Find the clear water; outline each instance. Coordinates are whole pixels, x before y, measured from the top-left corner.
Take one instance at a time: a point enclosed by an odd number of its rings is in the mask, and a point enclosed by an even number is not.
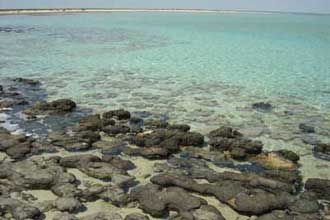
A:
[[[169,117],[173,120],[192,124],[194,129],[205,132],[210,129],[225,124],[240,128],[245,134],[264,140],[268,149],[289,148],[311,159],[311,145],[303,143],[303,139],[329,140],[330,133],[330,16],[281,14],[207,13],[120,13],[99,13],[33,16],[0,16],[0,27],[13,27],[16,31],[0,33],[0,77],[15,76],[33,77],[43,81],[50,99],[65,97],[73,98],[80,105],[92,108],[97,111],[121,107],[134,111],[148,111],[156,115]],[[251,104],[260,101],[270,101],[275,107],[272,113],[262,113],[252,110]],[[316,134],[307,136],[300,133],[298,127],[299,123],[307,123],[317,128]],[[314,161],[311,166],[321,165]]]

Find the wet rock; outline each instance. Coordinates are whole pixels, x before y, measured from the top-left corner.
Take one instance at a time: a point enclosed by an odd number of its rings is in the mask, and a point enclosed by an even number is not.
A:
[[[111,181],[114,175],[119,174],[124,175],[127,173],[123,170],[119,169],[116,167],[108,163],[102,162],[89,162],[83,165],[84,166],[79,167],[80,170],[89,176],[100,179],[105,180]]]
[[[258,220],[294,220],[294,216],[289,215],[287,212],[278,210],[279,211],[274,211],[268,214],[263,215],[255,219]]]
[[[34,140],[24,135],[12,135],[8,132],[4,132],[0,133],[0,151],[4,151],[5,152],[13,159],[17,160],[25,158],[31,151],[33,146],[32,147],[32,143]]]
[[[94,197],[98,199],[101,199],[107,202],[111,202],[112,204],[116,206],[121,207],[127,204],[130,200],[128,194],[126,194],[124,190],[121,188],[117,186],[104,186],[97,188],[97,187],[94,189],[89,189],[89,192],[93,192],[91,191],[98,192],[94,194]]]
[[[128,126],[122,125],[118,124],[120,125],[110,125],[102,128],[102,131],[109,135],[115,135],[122,134],[126,134],[130,132],[130,128]]]
[[[55,205],[56,209],[62,212],[70,212],[70,213],[79,211],[82,207],[82,204],[76,199],[72,197],[64,197],[57,199],[54,203],[54,207]]]
[[[190,126],[186,124],[169,124],[167,127],[167,129],[174,130],[178,130],[184,132],[188,132],[190,130]]]
[[[78,188],[75,184],[69,183],[63,183],[65,184],[59,183],[61,184],[57,184],[51,187],[51,191],[56,195],[60,197],[80,197],[82,193],[82,190]]]
[[[102,157],[102,161],[105,162],[109,163],[118,168],[124,170],[128,171],[129,170],[135,169],[137,167],[131,161],[122,159],[120,157],[116,156],[109,155],[105,155]]]
[[[125,218],[124,220],[150,220],[150,219],[149,217],[139,213],[131,213],[133,214],[128,214]]]
[[[168,124],[169,126],[168,122],[167,122],[163,120],[148,119],[150,120],[145,120],[144,125],[147,128],[153,129],[158,128],[158,129],[163,128],[167,128]]]
[[[197,197],[193,196],[189,194],[184,190],[176,187],[170,187],[162,190],[159,186],[151,184],[146,184],[148,185],[139,186],[133,189],[130,194],[132,199],[138,201],[141,209],[142,209],[147,213],[155,217],[161,217],[168,214],[169,210],[176,211],[180,213],[183,212],[187,212],[200,207],[202,205],[207,203],[203,200]]]
[[[315,156],[321,159],[330,160],[330,143],[321,143],[317,145],[316,145],[313,150],[314,156]]]
[[[91,115],[81,118],[79,124],[79,130],[89,130],[96,131],[102,128],[103,126],[102,119],[101,121],[101,116],[98,114],[94,114],[96,115]]]
[[[234,198],[228,202],[234,209],[240,213],[250,215],[259,215],[275,210],[280,209],[284,209],[288,206],[292,199],[288,194],[284,193],[274,194],[260,190],[252,190],[247,192],[243,192],[239,194]]]
[[[67,150],[68,151],[80,151],[87,150],[92,147],[92,142],[96,140],[100,136],[91,137],[94,139],[90,139],[90,138],[87,133],[85,137],[84,134],[80,135],[70,135],[63,132],[51,132],[49,135],[50,143],[56,146],[61,147]]]
[[[82,166],[90,162],[100,162],[101,160],[100,158],[94,155],[90,154],[84,154],[82,155],[75,155],[62,158],[61,158],[59,162],[61,166],[68,168],[77,168]]]
[[[119,139],[114,139],[116,140],[108,141],[99,141],[92,144],[94,145],[92,145],[94,148],[101,149],[101,152],[105,155],[118,155],[125,149],[127,144],[123,141]]]
[[[213,150],[218,150],[222,152],[228,151],[233,158],[241,160],[241,159],[245,159],[250,156],[256,155],[261,153],[263,146],[262,142],[258,141],[251,140],[243,137],[241,133],[229,127],[222,127],[210,132],[209,135],[210,140],[209,143],[211,145]]]
[[[280,150],[276,152],[281,155],[284,158],[293,162],[293,163],[297,163],[300,159],[300,158],[297,154],[292,151],[284,149]]]
[[[258,111],[263,112],[271,112],[273,108],[273,106],[269,103],[263,102],[260,102],[252,104],[252,108]]]
[[[320,205],[314,193],[308,193],[304,192],[296,201],[289,206],[289,209],[294,212],[299,213],[307,213],[305,214],[312,213],[318,213],[320,209]]]
[[[140,156],[149,159],[165,159],[170,155],[168,151],[166,149],[162,148],[153,147],[145,148],[129,148],[129,147],[125,149],[124,152],[126,155],[135,156]]]
[[[311,192],[315,194],[318,199],[330,200],[330,180],[325,179],[311,178],[307,180],[305,184],[305,189],[309,192]]]
[[[37,80],[22,78],[14,78],[13,81],[16,82],[22,83],[25,84],[32,86],[35,86],[40,85],[40,82]]]
[[[117,118],[119,120],[127,120],[131,118],[131,116],[130,112],[127,111],[123,109],[119,109],[117,110],[113,110],[103,113],[103,118],[108,118],[106,119],[113,118]]]
[[[192,212],[193,218],[195,220],[225,220],[225,219],[222,215],[215,207],[208,205],[203,205],[198,209],[197,209]]]
[[[299,124],[299,128],[301,132],[306,133],[315,133],[315,128],[311,126],[304,123],[300,123],[302,124]]]
[[[60,99],[50,102],[38,102],[35,104],[29,109],[24,110],[24,113],[28,115],[48,114],[49,113],[63,113],[72,112],[76,107],[76,103],[71,100],[67,99]]]
[[[3,164],[0,169],[0,176],[9,180],[16,186],[28,189],[49,189],[57,184],[72,183],[76,181],[75,177],[71,174],[65,172],[64,169],[54,162],[52,161],[39,161],[26,160],[13,163],[8,162]]]
[[[34,219],[38,219],[41,215],[41,213],[39,209],[28,204],[27,204],[15,199],[0,197],[0,213],[2,212],[6,213],[10,213],[13,218],[19,220]]]
[[[175,186],[180,187],[187,190],[199,193],[205,195],[211,195],[216,197],[219,201],[224,202],[231,206],[235,210],[242,214],[251,215],[259,215],[273,210],[286,208],[290,204],[292,197],[287,192],[283,191],[268,192],[264,190],[260,189],[249,189],[244,187],[240,182],[234,181],[224,181],[221,183],[215,185],[209,184],[199,184],[194,180],[188,177],[182,176],[177,176],[165,174],[161,174],[150,178],[152,183],[160,185],[164,187]],[[260,201],[265,201],[261,204]]]

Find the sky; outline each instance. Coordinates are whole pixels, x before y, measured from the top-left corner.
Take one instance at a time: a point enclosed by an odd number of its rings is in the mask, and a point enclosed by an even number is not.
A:
[[[0,9],[13,8],[66,8],[73,7],[112,8],[188,8],[211,9],[238,10],[276,11],[306,12],[319,13],[330,13],[330,0],[0,0]]]

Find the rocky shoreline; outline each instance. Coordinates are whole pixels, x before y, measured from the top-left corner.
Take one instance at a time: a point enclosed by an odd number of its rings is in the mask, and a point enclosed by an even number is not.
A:
[[[91,110],[79,108],[75,102],[69,99],[62,99],[46,102],[46,94],[38,81],[20,78],[4,80],[0,86],[0,112],[6,120],[0,120],[0,219],[57,219],[144,220],[148,219],[195,220],[210,220],[235,219],[264,220],[281,219],[285,220],[330,219],[329,205],[330,201],[330,179],[309,178],[305,182],[299,170],[299,156],[288,149],[265,151],[263,142],[246,137],[240,131],[225,125],[205,135],[190,130],[190,125],[170,123],[166,121],[135,114],[123,109],[110,110],[101,114],[93,114]],[[330,159],[329,143],[317,143],[314,149],[314,155],[324,159]],[[252,107],[262,111],[270,111],[273,107],[267,103],[255,103]],[[93,210],[94,205],[100,202],[111,205],[111,209]],[[314,130],[307,125],[299,125],[300,130],[308,133]],[[217,205],[213,205],[212,199],[216,199]],[[229,215],[225,210],[229,210],[234,215]],[[40,190],[43,194],[38,197]]]

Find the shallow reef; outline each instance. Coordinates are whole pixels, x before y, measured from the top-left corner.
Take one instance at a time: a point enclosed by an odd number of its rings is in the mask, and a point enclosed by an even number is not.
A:
[[[168,121],[166,117],[155,117],[149,112],[131,112],[124,109],[111,109],[97,113],[89,109],[83,108],[67,97],[49,101],[41,83],[35,80],[19,78],[11,79],[1,80],[0,91],[0,219],[24,219],[134,220],[162,219],[179,220],[303,220],[330,219],[330,180],[326,177],[311,178],[304,176],[301,169],[306,161],[295,152],[289,149],[279,149],[269,150],[267,139],[251,137],[246,130],[241,131],[234,126],[222,125],[206,134],[198,132],[187,124]],[[325,142],[312,142],[310,155],[313,161],[328,160],[330,156],[330,144]],[[275,107],[268,103],[251,103],[251,108],[263,114],[274,111]],[[318,129],[306,124],[300,124],[298,134],[312,135]]]

